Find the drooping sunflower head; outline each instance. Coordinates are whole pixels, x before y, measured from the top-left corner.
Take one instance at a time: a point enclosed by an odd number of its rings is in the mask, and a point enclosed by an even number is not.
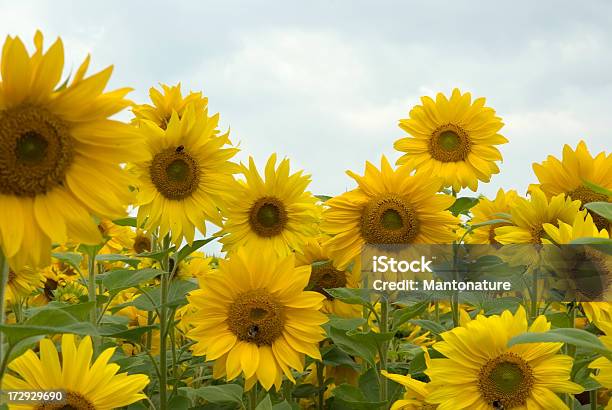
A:
[[[434,344],[434,348],[446,358],[432,359],[429,367],[425,372],[430,378],[430,393],[427,398],[427,402],[439,404],[447,408],[501,408],[510,409],[524,407],[538,409],[563,408],[563,402],[555,393],[580,393],[584,388],[570,380],[573,361],[571,357],[557,354],[563,343],[534,343],[515,345],[508,348],[508,341],[513,337],[524,332],[545,332],[551,327],[544,316],[539,316],[529,327],[524,308],[520,306],[515,314],[505,310],[502,315],[481,316],[440,335],[444,341]]]
[[[119,408],[146,398],[142,391],[149,382],[148,375],[119,373],[120,365],[109,362],[116,348],[105,349],[92,364],[93,350],[91,337],[85,337],[77,344],[73,334],[63,334],[61,340],[61,357],[50,339],[41,339],[39,354],[30,350],[12,361],[8,366],[15,374],[6,374],[2,382],[3,389],[33,391],[48,391],[61,390],[65,392],[65,402],[41,402],[32,408],[48,410],[73,409],[87,410]]]
[[[584,141],[580,141],[574,151],[569,145],[564,145],[562,159],[560,160],[551,155],[540,164],[533,164],[533,169],[540,183],[539,188],[550,197],[561,194],[565,194],[574,200],[580,200],[583,205],[590,202],[612,202],[612,196],[595,191],[586,184],[593,183],[608,190],[612,190],[612,155],[601,152],[594,157],[590,153]],[[610,228],[609,222],[599,214],[591,213],[599,229]]]
[[[130,126],[108,118],[126,107],[130,102],[123,97],[131,90],[126,88],[110,92],[104,90],[112,72],[112,66],[90,77],[85,77],[89,62],[89,56],[70,79],[60,86],[64,61],[63,42],[59,39],[45,52],[43,48],[43,35],[37,31],[34,40],[36,51],[30,56],[20,38],[7,37],[2,52],[0,75],[0,236],[0,245],[14,266],[41,266],[49,263],[51,243],[65,243],[70,239],[79,243],[96,244],[102,240],[92,216],[115,219],[124,216],[126,206],[133,200],[129,190],[130,180],[121,165],[129,159],[141,157],[137,148],[142,141]]]
[[[133,253],[138,254],[146,252],[150,252],[152,249],[152,240],[151,235],[142,229],[138,228],[135,234],[132,245],[132,249]]]
[[[31,295],[33,291],[43,286],[44,278],[38,270],[27,267],[22,267],[24,268],[14,270],[9,267],[5,298],[8,303],[17,302],[21,298]]]
[[[346,172],[359,184],[357,188],[326,201],[321,230],[334,236],[326,242],[330,255],[339,268],[344,269],[359,256],[364,245],[391,244],[452,243],[456,238],[454,231],[458,226],[459,220],[447,210],[455,200],[452,196],[437,193],[440,186],[440,179],[418,174],[412,175],[409,168],[403,166],[394,170],[383,155],[380,170],[367,161],[364,177],[350,171]]]
[[[328,250],[321,244],[328,238],[321,237],[309,240],[302,248],[301,253],[296,253],[296,266],[302,266],[307,265],[311,266],[311,273],[309,282],[307,288],[325,296],[323,312],[327,313],[331,313],[341,317],[353,317],[360,316],[362,312],[359,305],[350,305],[335,299],[326,289],[341,288],[358,288],[360,284],[360,264],[355,264],[345,269],[339,269],[329,255]]]
[[[188,317],[194,327],[187,335],[197,342],[193,347],[193,355],[205,355],[207,360],[215,360],[214,378],[226,376],[229,381],[243,373],[249,387],[258,379],[267,391],[273,384],[279,387],[283,374],[295,383],[290,369],[303,370],[304,353],[320,360],[318,344],[325,336],[321,325],[328,320],[319,310],[325,297],[317,292],[305,291],[310,275],[310,266],[295,267],[295,257],[291,255],[280,258],[269,248],[262,249],[242,248],[231,254],[229,259],[220,261],[218,271],[210,273],[205,280],[200,282],[201,288],[191,293],[188,299],[195,312]]]
[[[512,225],[499,227],[495,228],[495,240],[502,244],[541,244],[546,233],[544,229],[544,224],[558,225],[560,221],[571,225],[579,215],[584,219],[585,211],[580,210],[580,201],[576,200],[574,201],[562,194],[553,197],[549,200],[543,192],[539,188],[535,188],[530,191],[530,199],[517,198],[510,212]]]
[[[478,204],[471,209],[473,217],[470,222],[473,225],[497,219],[504,219],[505,214],[509,214],[519,195],[513,190],[506,191],[499,189],[496,196],[493,200],[486,198],[480,198]],[[500,223],[484,226],[474,229],[470,234],[466,236],[466,243],[473,244],[489,244],[494,245],[498,244],[495,238],[495,228],[508,224],[501,222]]]
[[[134,105],[132,109],[135,116],[133,122],[137,123],[142,120],[146,120],[151,121],[156,124],[162,129],[166,129],[173,113],[176,112],[180,119],[188,105],[193,104],[195,108],[196,112],[203,112],[207,109],[208,103],[208,98],[202,95],[202,92],[190,92],[187,96],[183,97],[181,90],[181,85],[179,82],[176,86],[169,86],[161,83],[163,93],[153,87],[150,88],[149,93],[150,98],[153,105],[148,104]]]
[[[160,238],[171,232],[173,243],[180,243],[184,237],[189,243],[193,242],[196,227],[203,235],[206,231],[205,220],[221,225],[220,207],[222,208],[228,194],[227,189],[233,182],[233,173],[238,171],[237,165],[229,161],[239,149],[225,146],[229,143],[228,134],[218,136],[213,135],[218,123],[218,116],[208,117],[206,113],[198,113],[194,105],[188,105],[181,118],[175,111],[165,131],[149,120],[142,120],[139,129],[147,139],[145,147],[150,159],[135,164],[130,168],[137,176],[138,225],[151,232],[158,226]]]
[[[400,120],[399,126],[412,136],[396,140],[394,148],[405,153],[397,162],[426,175],[440,175],[443,180],[442,185],[458,191],[462,188],[469,187],[472,191],[477,191],[478,181],[489,182],[492,175],[498,173],[499,169],[494,161],[501,161],[502,157],[495,145],[506,143],[507,139],[498,133],[503,124],[492,108],[485,107],[485,98],[478,98],[472,102],[470,93],[461,93],[458,89],[454,89],[449,99],[441,93],[437,93],[436,100],[426,96],[421,98],[422,105],[415,106],[409,113],[409,118]]]
[[[227,219],[222,231],[225,235],[220,241],[224,245],[223,250],[230,252],[246,245],[256,248],[269,247],[283,257],[294,250],[299,251],[308,238],[317,235],[320,212],[316,199],[307,189],[311,178],[299,171],[290,175],[290,164],[288,159],[284,159],[276,166],[276,154],[272,154],[268,160],[265,169],[265,180],[259,173],[255,165],[253,158],[249,158],[249,166],[242,165],[243,180],[238,181],[231,190],[232,195],[227,208]]]

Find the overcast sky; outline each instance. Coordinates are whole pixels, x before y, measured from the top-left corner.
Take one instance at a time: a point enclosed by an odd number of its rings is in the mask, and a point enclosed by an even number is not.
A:
[[[395,161],[400,155],[393,150],[393,142],[404,135],[396,124],[422,96],[458,87],[487,98],[487,104],[496,109],[506,125],[501,132],[511,141],[500,148],[505,159],[500,173],[479,191],[490,195],[500,187],[524,189],[535,179],[530,163],[544,160],[547,154],[559,155],[565,142],[574,146],[583,137],[593,153],[609,149],[612,135],[612,1],[596,1],[362,1],[189,1],[19,2],[0,0],[0,33],[20,36],[30,44],[36,28],[42,29],[49,44],[58,35],[65,40],[67,69],[74,69],[89,51],[93,69],[115,64],[112,87],[133,86],[132,99],[145,103],[150,85],[181,82],[185,90],[204,90],[212,111],[220,112],[223,126],[231,126],[233,141],[240,141],[242,160],[252,154],[261,165],[272,151],[291,158],[293,167],[306,169],[313,177],[313,193],[334,195],[355,187],[344,170],[363,171],[364,160],[378,161],[383,152]]]

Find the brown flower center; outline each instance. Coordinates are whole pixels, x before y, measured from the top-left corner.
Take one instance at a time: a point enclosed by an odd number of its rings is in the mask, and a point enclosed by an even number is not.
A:
[[[0,193],[22,197],[31,197],[46,193],[55,187],[64,183],[66,173],[72,163],[74,154],[73,140],[69,133],[67,125],[61,120],[46,110],[38,107],[27,105],[23,105],[5,110],[0,110]]]
[[[366,242],[370,244],[402,244],[411,243],[415,238],[419,231],[419,224],[416,214],[410,205],[398,195],[394,194],[387,194],[371,200],[363,209],[361,220],[361,233]]]
[[[38,410],[96,410],[96,407],[89,400],[79,393],[71,392],[69,391],[64,393],[64,398],[62,401],[54,402],[42,402],[35,408]]]
[[[189,197],[198,187],[200,179],[200,167],[195,158],[185,151],[183,145],[176,148],[170,148],[156,154],[153,159],[149,169],[151,180],[158,191],[166,198],[172,200],[179,200]]]
[[[285,227],[288,219],[286,209],[282,201],[274,197],[262,197],[254,203],[249,212],[249,222],[253,231],[260,236],[265,237],[272,237],[281,233]]]
[[[282,335],[285,321],[284,317],[283,306],[270,294],[264,289],[257,289],[239,294],[233,303],[229,306],[227,322],[230,330],[237,336],[239,340],[259,345],[271,345],[276,339]]]
[[[580,200],[582,205],[580,209],[584,209],[584,205],[591,202],[610,202],[608,197],[604,194],[598,193],[584,186],[580,186],[567,194],[572,200]],[[610,225],[606,218],[594,212],[588,211],[592,217],[595,224],[599,230],[606,229],[610,229]]]
[[[442,162],[451,162],[464,161],[469,153],[471,146],[471,141],[467,132],[461,127],[457,125],[448,123],[439,127],[433,132],[429,142],[429,152],[433,158]]]
[[[336,269],[333,265],[331,261],[327,260],[328,261],[318,261],[312,264],[312,269],[309,284],[312,290],[324,295],[328,300],[333,300],[333,297],[325,291],[325,289],[340,288],[345,287],[347,283],[346,272]]]
[[[137,234],[136,238],[135,238],[133,247],[134,251],[138,254],[145,252],[150,252],[152,248],[152,244],[151,240],[148,236],[141,234]]]
[[[526,401],[530,394],[535,382],[533,370],[529,364],[519,356],[513,353],[507,352],[495,358],[490,360],[480,369],[478,379],[479,389],[484,401],[495,408],[505,408],[509,409],[525,405]]]

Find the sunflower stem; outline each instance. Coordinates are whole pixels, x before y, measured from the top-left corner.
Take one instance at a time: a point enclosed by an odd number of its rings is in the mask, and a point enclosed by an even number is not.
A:
[[[532,275],[532,285],[530,295],[531,293],[531,313],[530,311],[532,321],[536,319],[538,315],[538,269],[534,268]]]
[[[590,409],[593,410],[597,410],[597,390],[590,390],[589,393]]]
[[[389,310],[388,295],[383,294],[380,301],[381,305],[380,324],[380,330],[381,334],[386,334],[389,330],[388,316]],[[388,340],[382,343],[380,354],[380,370],[387,370],[387,362],[388,344]],[[381,401],[387,401],[388,389],[388,379],[385,377],[380,379],[380,391]]]
[[[95,268],[95,260],[98,248],[93,246],[88,246],[86,247],[88,258],[87,257],[88,265],[88,276],[87,280],[88,298],[88,302],[93,302],[94,306],[90,311],[90,321],[93,326],[96,327],[98,323],[97,295],[95,280],[96,275]],[[92,338],[94,352],[98,354],[100,349],[101,341],[97,335]]]
[[[458,327],[460,323],[459,304],[459,293],[456,289],[451,296],[451,310],[453,322],[454,327]],[[459,279],[457,267],[458,251],[457,246],[458,248],[458,243],[453,243],[453,269],[452,267],[453,279],[454,281],[458,281]]]
[[[160,345],[159,349],[160,359],[160,409],[164,410],[167,409],[167,353],[166,351],[168,331],[167,333],[168,326],[167,307],[169,264],[169,257],[167,252],[165,252],[162,262],[162,268],[160,288],[160,305],[159,309],[160,329]],[[163,250],[168,251],[170,244],[170,236],[166,235],[163,239]]]
[[[258,383],[256,382],[249,391],[248,396],[248,402],[249,410],[255,410],[257,407],[257,399],[258,394],[257,389]]]
[[[316,361],[317,380],[318,386],[318,410],[324,410],[324,391],[325,393],[324,385],[324,367],[322,362]]]
[[[1,248],[0,250],[0,325],[4,325],[5,319],[5,293],[8,281],[9,271],[8,259],[5,256]],[[0,368],[0,389],[2,388],[1,384],[6,367],[6,362],[8,362],[8,357],[9,351],[5,352],[4,349],[4,334],[0,329],[0,358],[2,365]]]

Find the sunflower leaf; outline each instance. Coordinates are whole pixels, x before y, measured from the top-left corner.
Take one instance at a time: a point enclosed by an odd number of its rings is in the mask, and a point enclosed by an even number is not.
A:
[[[163,273],[160,270],[149,268],[134,270],[123,269],[113,270],[107,273],[101,283],[110,291],[115,293],[121,290],[131,288],[149,281]]]
[[[179,390],[193,400],[195,398],[200,398],[205,400],[210,403],[218,404],[225,403],[236,403],[241,404],[242,402],[243,388],[237,384],[223,384],[225,385],[204,386],[196,389],[189,387],[180,387]]]
[[[509,348],[516,344],[531,343],[560,342],[569,344],[596,352],[612,360],[612,352],[593,334],[581,329],[571,328],[558,328],[543,332],[528,332],[515,336],[508,343]]]
[[[612,191],[604,187],[587,180],[583,180],[583,184],[588,188],[597,193],[599,193],[608,196],[612,196]]]
[[[127,218],[123,218],[112,221],[114,225],[124,226],[137,227],[137,218],[135,217],[125,217]]]
[[[584,205],[585,208],[602,216],[608,220],[608,221],[612,221],[612,203],[604,202],[591,202]]]
[[[470,197],[461,197],[457,198],[451,207],[447,209],[452,212],[453,215],[457,216],[461,214],[467,214],[469,210],[473,207],[478,204],[479,200],[478,198]]]
[[[367,410],[384,406],[387,402],[379,401],[369,401],[364,394],[364,392],[358,387],[347,384],[341,384],[332,391],[333,396],[338,400],[348,405],[353,409],[363,409]]]
[[[176,265],[177,264],[194,252],[203,246],[218,238],[215,236],[208,238],[194,241],[191,245],[184,245],[174,257]]]

